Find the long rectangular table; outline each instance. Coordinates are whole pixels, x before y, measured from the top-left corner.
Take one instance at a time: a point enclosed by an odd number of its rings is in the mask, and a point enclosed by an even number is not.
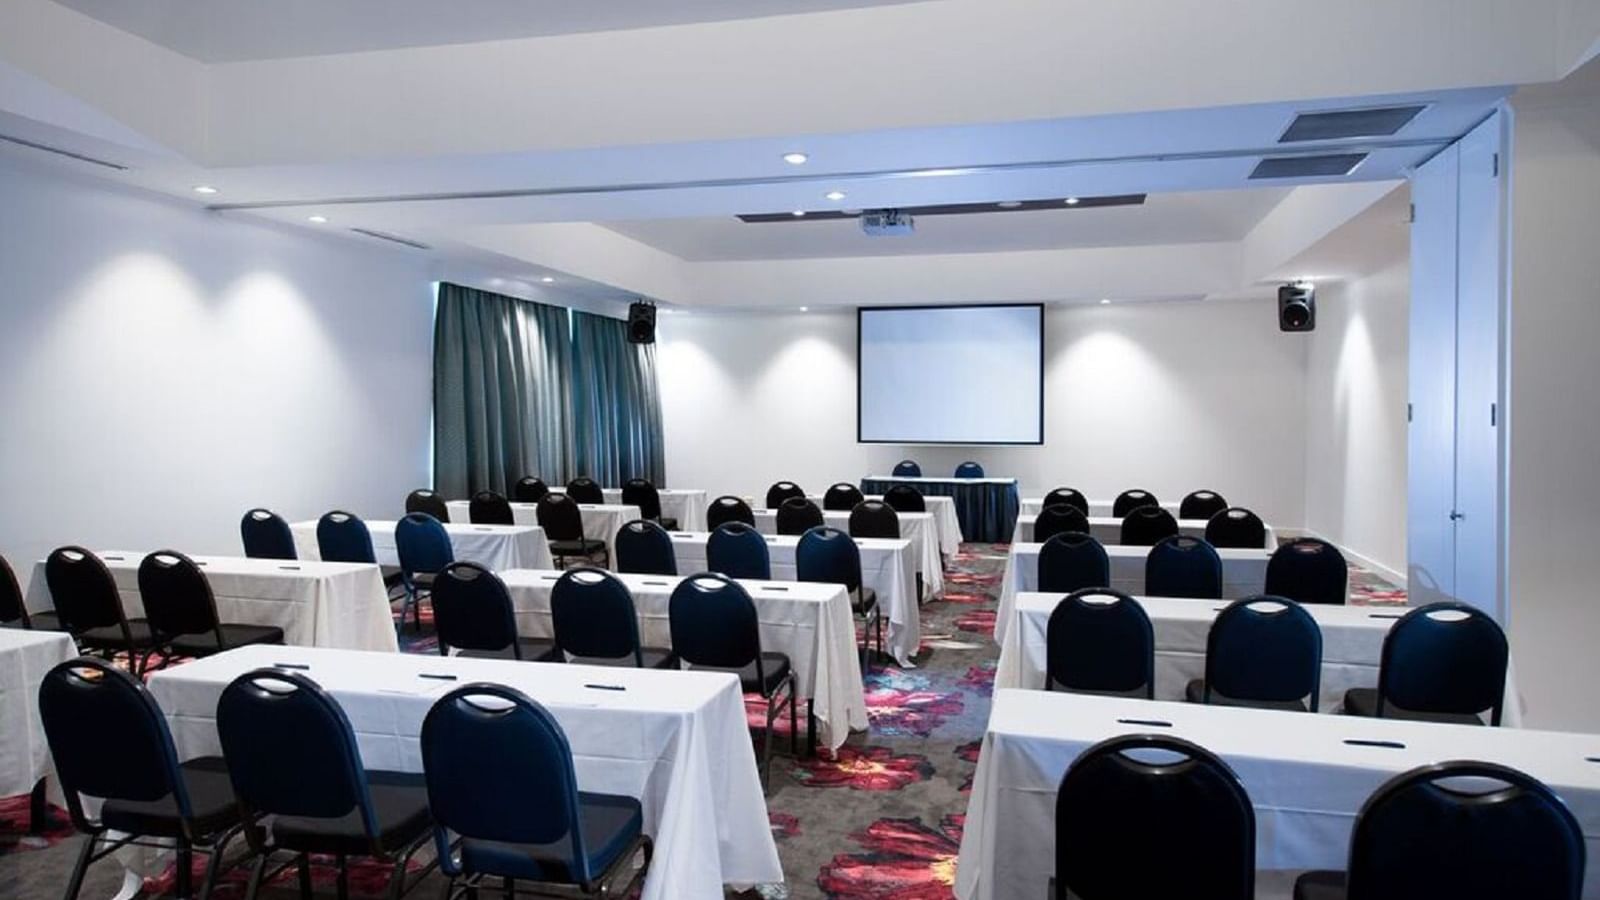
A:
[[[455,560],[475,562],[496,571],[515,568],[553,568],[553,561],[544,531],[536,525],[476,525],[452,522],[443,525],[451,541]],[[368,520],[367,524],[372,538],[376,557],[380,565],[397,567],[399,562],[395,536],[396,521]],[[321,560],[316,534],[317,521],[303,521],[291,524],[297,552],[301,560]]]
[[[902,665],[909,666],[920,645],[920,612],[916,597],[913,558],[908,539],[854,539],[860,550],[863,585],[875,591],[881,613],[887,621],[886,640],[890,654]],[[702,532],[675,532],[671,534],[680,574],[707,571],[706,544],[709,534]],[[766,539],[770,557],[772,578],[781,581],[796,580],[795,558],[799,537],[767,535]]]
[[[882,494],[895,484],[909,484],[928,496],[948,496],[953,498],[963,540],[1000,543],[1008,540],[1014,529],[1019,509],[1018,481],[1014,478],[943,478],[929,477],[901,478],[869,475],[862,478],[860,487],[864,494]]]
[[[918,513],[897,513],[901,538],[910,541],[915,571],[922,576],[924,589],[929,598],[941,596],[944,589],[943,570],[933,513]],[[757,530],[766,535],[777,535],[777,509],[753,509]],[[850,513],[846,511],[823,511],[826,525],[848,532]]]
[[[1319,715],[1021,690],[997,690],[981,749],[958,859],[955,892],[963,900],[998,900],[1042,896],[1053,869],[1056,795],[1063,773],[1086,747],[1121,734],[1154,733],[1192,741],[1220,756],[1239,775],[1256,811],[1258,897],[1287,898],[1293,873],[1309,869],[1344,869],[1353,819],[1367,798],[1389,777],[1418,766],[1459,758],[1501,763],[1541,779],[1564,799],[1582,826],[1591,860],[1600,852],[1600,764],[1600,736]],[[1584,897],[1600,899],[1600,866],[1587,871]]]
[[[69,635],[59,632],[0,629],[0,721],[6,723],[0,729],[0,798],[29,794],[41,780],[51,774],[53,767],[39,714],[38,691],[44,675],[56,665],[79,656],[76,644]]]
[[[1003,576],[995,627],[995,640],[1003,646],[1007,631],[1016,614],[1016,598],[1018,594],[1037,590],[1039,557],[1042,543],[1013,543],[1011,547]],[[1270,554],[1264,550],[1222,548],[1216,551],[1222,561],[1224,598],[1237,599],[1261,593],[1264,587],[1266,567]],[[1110,563],[1110,587],[1137,597],[1146,593],[1144,585],[1145,567],[1150,547],[1109,545],[1105,547]]]
[[[1114,499],[1099,499],[1087,498],[1089,508],[1088,515],[1092,517],[1113,517]],[[1036,515],[1044,509],[1044,497],[1030,497],[1020,500],[1020,514]],[[1160,506],[1177,518],[1181,504],[1177,502],[1161,502]]]
[[[581,790],[634,796],[643,802],[644,830],[655,838],[655,854],[644,888],[644,898],[723,898],[724,885],[745,886],[784,880],[769,822],[737,677],[725,673],[656,671],[405,654],[375,654],[302,648],[247,647],[154,674],[149,687],[169,719],[180,760],[220,752],[214,713],[221,691],[238,675],[259,668],[290,663],[337,699],[354,729],[363,762],[368,768],[422,772],[418,737],[425,715],[438,698],[456,686],[477,681],[503,684],[524,692],[551,712],[568,736]],[[424,674],[451,675],[455,680],[423,679]]]
[[[1112,516],[1088,516],[1091,535],[1104,544],[1118,544],[1121,539],[1122,520]],[[1038,513],[1025,513],[1018,516],[1012,543],[1034,542],[1034,527]],[[1178,519],[1179,534],[1204,539],[1208,521],[1199,519]],[[1275,532],[1270,526],[1266,526],[1263,548],[1269,551],[1276,550],[1278,543]]]
[[[791,659],[799,698],[811,701],[826,746],[836,751],[852,731],[866,730],[868,723],[854,622],[848,595],[841,585],[798,582],[740,581],[755,602],[763,651],[784,653]],[[668,608],[671,595],[682,577],[618,574],[633,598],[643,646],[671,648]],[[520,635],[542,637],[554,635],[550,609],[550,593],[561,571],[512,570],[501,574],[511,593]]]
[[[1408,610],[1373,606],[1337,606],[1308,604],[1303,607],[1319,625],[1323,640],[1319,706],[1321,713],[1339,712],[1346,689],[1377,687],[1382,645],[1391,627]],[[1187,682],[1204,677],[1208,631],[1227,601],[1153,597],[1135,597],[1151,619],[1155,642],[1155,683],[1157,700],[1184,701]],[[995,688],[1043,689],[1045,681],[1048,619],[1064,594],[1027,592],[1017,595],[1014,621],[1006,630],[995,680]],[[1508,672],[1503,720],[1505,727],[1517,727],[1521,721],[1521,704],[1512,673]]]
[[[940,552],[947,556],[952,556],[959,552],[963,536],[954,498],[950,496],[934,495],[923,495],[925,511],[933,517]],[[824,495],[808,495],[808,499],[815,503],[819,508],[823,508],[825,500]],[[883,500],[883,494],[865,494],[864,500]]]
[[[322,562],[314,560],[273,560],[215,556],[192,556],[212,588],[221,622],[282,627],[287,644],[391,652],[399,650],[387,592],[380,570],[376,565]],[[99,554],[117,584],[126,616],[130,619],[144,617],[144,603],[138,587],[138,568],[147,553],[111,550]],[[26,600],[30,610],[54,609],[42,560],[36,564]]]
[[[706,531],[707,491],[699,489],[675,489],[659,488],[658,492],[662,517],[676,520],[678,528],[688,531]],[[622,505],[622,490],[617,488],[608,488],[603,491],[605,502],[612,505]]]
[[[638,506],[618,504],[579,504],[586,539],[603,541],[613,551],[617,534],[626,523],[642,518]],[[510,503],[515,525],[538,527],[537,503]],[[470,501],[448,501],[447,508],[452,523],[470,523]],[[615,569],[614,552],[611,567]]]

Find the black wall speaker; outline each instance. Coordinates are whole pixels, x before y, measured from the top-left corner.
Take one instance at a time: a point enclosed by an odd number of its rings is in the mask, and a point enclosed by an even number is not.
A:
[[[1278,290],[1278,313],[1280,330],[1286,332],[1309,332],[1314,330],[1316,322],[1316,315],[1314,287],[1307,283],[1282,285]]]
[[[629,305],[627,327],[627,337],[629,342],[637,344],[651,344],[655,342],[656,308],[651,304],[637,301]]]

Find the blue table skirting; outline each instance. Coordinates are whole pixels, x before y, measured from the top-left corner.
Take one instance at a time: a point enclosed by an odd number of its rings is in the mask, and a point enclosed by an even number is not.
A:
[[[1002,483],[951,480],[906,482],[926,495],[949,496],[954,499],[964,541],[992,543],[1010,543],[1020,508],[1019,491],[1016,482]],[[863,493],[871,495],[881,494],[900,481],[890,478],[863,478],[860,485]]]

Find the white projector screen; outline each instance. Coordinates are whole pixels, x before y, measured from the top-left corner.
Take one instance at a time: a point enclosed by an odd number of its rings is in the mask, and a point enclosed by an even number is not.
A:
[[[1041,444],[1043,440],[1043,304],[1028,305],[858,308],[858,441],[862,443],[940,444]]]

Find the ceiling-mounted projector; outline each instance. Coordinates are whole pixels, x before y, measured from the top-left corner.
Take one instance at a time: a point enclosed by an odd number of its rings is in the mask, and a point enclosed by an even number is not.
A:
[[[910,235],[914,233],[914,221],[912,216],[899,209],[877,209],[864,211],[860,218],[861,230],[868,236]]]

